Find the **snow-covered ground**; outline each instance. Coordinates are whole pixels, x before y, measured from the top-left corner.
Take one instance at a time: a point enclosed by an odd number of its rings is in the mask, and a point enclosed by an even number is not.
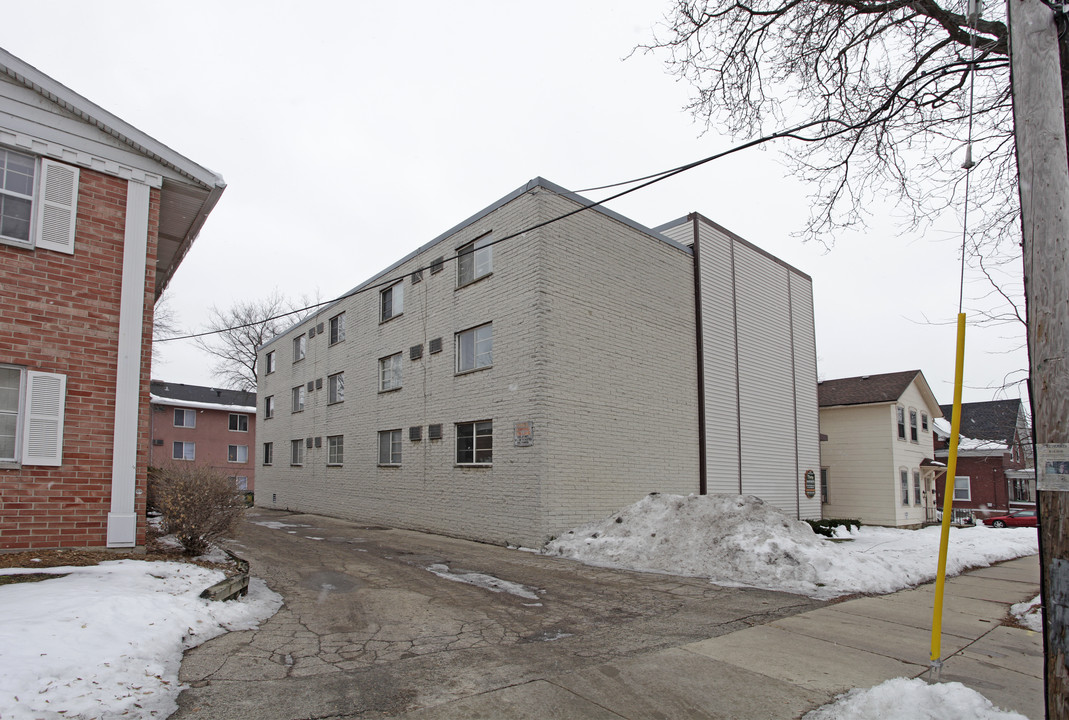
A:
[[[720,585],[757,587],[828,599],[854,593],[888,593],[935,579],[941,528],[902,530],[866,526],[839,533],[839,542],[815,534],[807,523],[794,520],[754,496],[719,495],[691,496],[652,494],[608,518],[576,528],[548,543],[544,552],[600,566],[707,578]],[[955,575],[969,568],[1038,553],[1038,535],[1035,528],[989,528],[982,525],[950,529],[947,575]]]
[[[250,629],[276,612],[283,600],[260,580],[252,579],[248,596],[236,601],[214,602],[198,598],[202,590],[223,579],[224,573],[185,563],[122,560],[86,567],[33,568],[0,570],[0,574],[43,573],[67,576],[34,582],[0,586],[0,717],[6,720],[76,718],[165,718],[177,709],[178,673],[183,651],[230,630]]]
[[[979,693],[957,682],[930,684],[920,679],[895,678],[867,690],[857,689],[850,691],[832,703],[806,714],[801,720],[937,720],[1028,720],[1019,713],[1000,710]]]

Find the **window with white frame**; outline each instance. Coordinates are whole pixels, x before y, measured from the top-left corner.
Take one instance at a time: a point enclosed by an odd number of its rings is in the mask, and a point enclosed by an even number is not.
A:
[[[297,362],[304,359],[306,356],[307,342],[307,337],[302,333],[293,339],[293,362]]]
[[[914,505],[922,505],[921,476],[920,471],[913,471],[913,478],[914,500]]]
[[[340,435],[336,436],[327,436],[327,449],[328,451],[327,464],[333,466],[341,466],[344,461],[344,437]]]
[[[927,432],[929,429],[929,416],[925,413],[921,413],[921,428],[923,432]]]
[[[14,365],[0,365],[0,462],[33,465],[58,466],[62,464],[62,457],[66,376],[29,370]]]
[[[403,312],[403,294],[404,286],[403,281],[383,289],[380,293],[380,322],[384,322],[402,314]]]
[[[956,476],[954,479],[954,495],[953,500],[958,501],[970,501],[971,497],[970,476]]]
[[[402,456],[402,431],[399,429],[379,431],[379,465],[400,465]]]
[[[229,416],[229,430],[239,432],[248,432],[248,416],[244,414],[230,413]]]
[[[911,408],[909,411],[910,431],[910,438],[911,442],[918,442],[918,414],[916,410]]]
[[[265,419],[270,419],[274,417],[275,404],[273,396],[268,396],[265,398],[264,409],[264,413]]]
[[[305,397],[305,385],[301,385],[296,387],[292,388],[291,395],[291,412],[295,413],[304,411]]]
[[[909,472],[905,469],[901,469],[900,472],[901,496],[901,504],[908,506],[910,503],[909,488]]]
[[[173,451],[172,458],[176,460],[191,461],[195,460],[195,442],[187,442],[175,441],[173,444]]]
[[[0,366],[0,462],[15,462],[19,459],[20,421],[20,412],[23,382],[23,372],[21,368],[9,366]]]
[[[457,372],[461,373],[492,366],[493,361],[492,354],[492,322],[456,334],[456,352]]]
[[[461,423],[456,424],[457,449],[455,462],[459,465],[488,465],[492,463],[493,447],[493,424],[491,420]]]
[[[1031,490],[1031,482],[1029,479],[1015,478],[1011,480],[1011,489],[1010,500],[1014,502],[1033,502]]]
[[[36,247],[71,254],[74,250],[74,237],[77,201],[79,169],[62,163],[0,148],[0,242],[27,247]]]
[[[304,440],[297,439],[295,440],[291,440],[291,458],[290,465],[297,466],[303,465],[304,461],[304,456],[305,444]]]
[[[403,353],[397,353],[379,360],[379,376],[380,382],[379,391],[384,392],[401,388],[402,384],[402,365]]]
[[[266,374],[271,374],[275,372],[276,368],[276,355],[275,351],[270,351],[265,355],[266,369]]]
[[[265,442],[263,445],[263,465],[268,466],[273,465],[273,442]]]
[[[901,406],[897,406],[896,409],[897,427],[898,439],[905,440],[906,436],[905,411],[905,408]]]
[[[333,317],[329,320],[329,344],[333,345],[345,340],[345,314],[342,313]]]
[[[488,275],[492,272],[492,255],[491,236],[487,235],[459,248],[457,252],[457,287],[468,284]]]
[[[820,472],[821,490],[821,500],[822,504],[827,504],[829,501],[829,468],[825,467],[822,467]]]
[[[345,384],[344,379],[344,373],[339,373],[328,376],[328,402],[332,404],[339,403],[344,401],[344,388]]]
[[[175,427],[181,427],[194,428],[196,425],[196,411],[192,409],[186,409],[176,408],[174,411],[174,421],[173,423]]]
[[[244,493],[248,491],[248,476],[237,476],[233,478],[234,480],[237,491]]]
[[[228,445],[228,462],[237,463],[248,463],[248,446],[244,445]]]

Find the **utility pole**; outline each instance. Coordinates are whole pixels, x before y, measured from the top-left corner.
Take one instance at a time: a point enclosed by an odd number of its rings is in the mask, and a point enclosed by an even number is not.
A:
[[[1056,15],[1062,10],[1037,0],[1007,0],[1014,118],[1022,218],[1024,274],[1027,312],[1030,385],[1038,487],[1039,539],[1044,622],[1046,718],[1065,720],[1069,715],[1069,469],[1069,435],[1069,166]]]

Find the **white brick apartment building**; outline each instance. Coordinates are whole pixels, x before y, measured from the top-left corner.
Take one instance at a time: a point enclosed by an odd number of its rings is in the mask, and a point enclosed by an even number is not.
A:
[[[573,526],[605,516],[653,491],[682,494],[712,492],[756,494],[798,517],[820,517],[819,497],[808,497],[804,473],[820,468],[811,278],[695,214],[653,230],[604,209],[591,209],[541,227],[534,227],[590,203],[538,177],[430,242],[260,349],[257,504],[482,540],[535,546]]]

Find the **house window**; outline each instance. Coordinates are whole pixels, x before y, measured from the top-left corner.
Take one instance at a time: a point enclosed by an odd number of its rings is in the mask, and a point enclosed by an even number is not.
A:
[[[921,413],[921,427],[922,431],[927,432],[929,429],[929,419],[927,413]]]
[[[305,402],[305,389],[304,384],[293,388],[291,393],[292,413],[295,413],[303,411]]]
[[[338,373],[328,377],[328,401],[330,404],[344,402],[344,373]]]
[[[244,445],[228,445],[228,462],[241,463],[248,463],[248,446]]]
[[[459,248],[457,266],[458,270],[457,281],[458,288],[492,273],[492,247],[487,244],[491,242],[491,236],[487,235],[477,240]]]
[[[327,465],[340,466],[343,464],[344,456],[344,445],[343,436],[327,436],[327,442],[328,456]]]
[[[917,412],[914,408],[909,410],[910,430],[910,438],[911,442],[918,442],[918,422]]]
[[[301,439],[294,440],[291,440],[291,460],[290,464],[294,466],[300,466],[304,464],[304,448],[305,442]]]
[[[914,505],[922,505],[921,482],[921,476],[919,471],[913,471],[913,478],[914,500]]]
[[[397,353],[379,360],[380,393],[401,388],[402,384],[402,353]]]
[[[331,318],[329,322],[329,344],[333,345],[345,340],[345,314],[343,313]]]
[[[456,337],[457,357],[457,372],[461,373],[492,366],[492,322],[487,324],[458,333]]]
[[[266,365],[266,374],[270,374],[276,371],[276,356],[275,351],[270,351],[265,355]]]
[[[236,476],[234,479],[237,491],[244,493],[248,490],[248,476]]]
[[[173,443],[173,452],[172,457],[176,460],[191,461],[195,460],[195,442],[183,442],[177,441]]]
[[[910,504],[909,497],[909,472],[905,469],[901,469],[900,472],[901,494],[901,501],[902,505],[907,506]]]
[[[460,465],[492,464],[493,442],[493,424],[491,420],[466,423],[460,423],[456,424],[457,440],[456,464]]]
[[[827,504],[829,501],[829,469],[825,467],[820,470],[821,492],[821,500],[822,504]]]
[[[954,479],[954,495],[953,500],[958,501],[971,501],[970,476],[956,476]]]
[[[382,431],[379,432],[379,465],[401,465],[402,436],[402,432],[399,428],[394,430]]]
[[[898,439],[903,440],[906,438],[905,413],[905,409],[901,406],[897,406],[896,410],[897,416],[897,425]]]
[[[404,287],[403,282],[396,284],[384,289],[380,293],[380,322],[384,322],[403,313],[403,289]]]
[[[263,445],[263,465],[268,466],[272,465],[273,461],[273,442],[265,442]]]
[[[191,409],[174,409],[174,427],[180,427],[195,428],[196,424],[196,411]]]
[[[0,235],[3,239],[29,245],[31,241],[30,229],[32,213],[35,180],[36,158],[0,148]]]
[[[0,462],[15,462],[18,458],[17,453],[19,434],[20,401],[22,392],[22,372],[21,368],[7,366],[0,366]]]
[[[248,415],[232,413],[229,416],[229,431],[248,432]]]
[[[293,362],[297,362],[306,358],[307,338],[303,333],[293,339]]]
[[[1011,479],[1011,495],[1010,500],[1013,502],[1024,502],[1028,503],[1033,502],[1031,491],[1031,484],[1030,480],[1017,478],[1018,479]]]
[[[264,409],[264,413],[265,419],[270,419],[274,417],[274,409],[275,405],[273,396],[268,396],[265,398]]]

